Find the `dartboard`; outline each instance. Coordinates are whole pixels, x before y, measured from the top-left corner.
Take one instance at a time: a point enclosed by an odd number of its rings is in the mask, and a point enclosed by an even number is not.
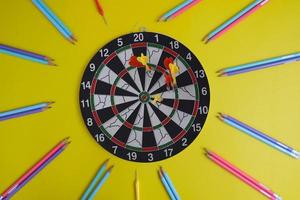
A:
[[[90,133],[99,144],[114,155],[127,160],[141,162],[152,162],[168,158],[180,152],[193,142],[202,129],[208,113],[210,96],[208,82],[205,71],[196,56],[186,47],[175,39],[158,33],[148,32],[138,32],[121,36],[113,40],[99,50],[87,65],[80,86],[80,102],[81,112],[85,123]]]

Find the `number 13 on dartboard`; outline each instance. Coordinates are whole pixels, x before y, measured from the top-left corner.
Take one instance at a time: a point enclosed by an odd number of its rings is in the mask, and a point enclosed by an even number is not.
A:
[[[169,158],[179,153],[192,143],[202,130],[208,113],[210,97],[208,81],[204,70],[198,59],[190,50],[177,40],[158,33],[146,32],[140,32],[124,35],[113,40],[99,50],[87,65],[80,86],[80,92],[79,103],[84,123],[96,142],[112,154],[124,159],[137,162],[152,162]]]

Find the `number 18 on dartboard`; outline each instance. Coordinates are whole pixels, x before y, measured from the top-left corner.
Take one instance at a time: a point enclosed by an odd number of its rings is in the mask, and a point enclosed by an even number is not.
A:
[[[80,86],[79,102],[84,122],[90,133],[99,144],[108,151],[121,158],[132,161],[141,162],[153,162],[171,157],[180,152],[193,142],[203,128],[209,109],[210,92],[206,74],[200,62],[191,51],[177,40],[161,34],[149,32],[139,32],[121,36],[110,42],[98,51],[86,67]]]

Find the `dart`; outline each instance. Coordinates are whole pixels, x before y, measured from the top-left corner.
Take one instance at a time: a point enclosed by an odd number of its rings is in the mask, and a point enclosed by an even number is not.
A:
[[[162,100],[162,98],[160,94],[159,94],[152,96],[152,103],[155,104],[160,103]]]
[[[151,69],[152,68],[148,65],[149,59],[149,57],[144,55],[142,52],[140,57],[137,57],[137,59],[141,64],[142,62],[142,65],[146,67],[146,71],[150,71]]]
[[[175,64],[173,59],[172,57],[168,57],[164,59],[164,64],[165,68],[169,71],[172,78],[172,83],[171,81],[172,87],[176,87],[177,83],[176,80],[176,75],[180,72],[180,68]],[[168,86],[171,79],[169,77],[165,77],[166,81],[166,85],[168,82]]]
[[[107,21],[104,14],[104,11],[99,1],[100,0],[95,0],[96,6],[99,13],[102,17],[106,25],[107,25]]]
[[[93,136],[98,144],[116,156],[134,162],[154,162],[171,157],[183,150],[194,141],[201,131],[209,109],[209,84],[204,70],[200,62],[189,49],[175,39],[158,33],[148,32],[137,32],[120,36],[99,49],[103,53],[106,48],[112,54],[105,56],[98,51],[87,65],[80,84],[80,103],[81,113],[89,134]],[[169,47],[175,42],[175,48]],[[147,65],[152,69],[147,71]],[[124,44],[120,46],[120,41]]]

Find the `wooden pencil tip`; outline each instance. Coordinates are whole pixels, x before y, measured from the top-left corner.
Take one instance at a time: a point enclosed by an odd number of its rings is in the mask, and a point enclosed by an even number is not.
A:
[[[206,147],[204,148],[205,154],[209,154],[208,155],[211,153],[210,149],[209,151]]]
[[[46,105],[50,105],[55,103],[55,101],[51,101],[46,103],[48,104]]]
[[[69,136],[65,138],[61,141],[65,143],[69,142],[70,137]]]
[[[109,167],[107,171],[107,172],[111,172],[114,167],[114,165],[113,165]]]

